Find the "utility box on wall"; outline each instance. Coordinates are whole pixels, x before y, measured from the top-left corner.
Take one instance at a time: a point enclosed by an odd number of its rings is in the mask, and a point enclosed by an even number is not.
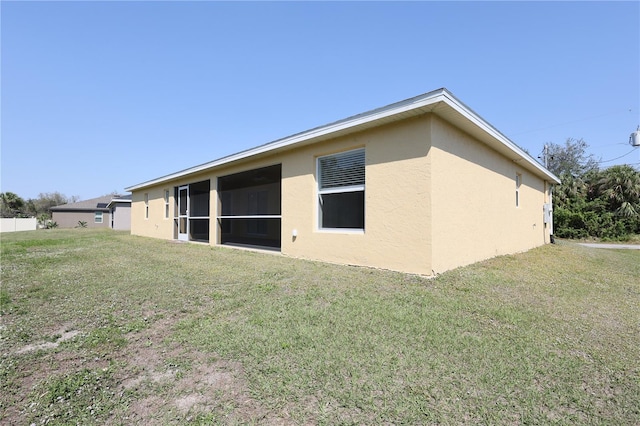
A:
[[[551,204],[547,203],[546,202],[543,206],[543,222],[546,224],[550,224],[552,220],[552,209]]]

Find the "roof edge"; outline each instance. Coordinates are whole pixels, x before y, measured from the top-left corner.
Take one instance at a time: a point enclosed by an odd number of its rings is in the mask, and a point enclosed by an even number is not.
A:
[[[245,150],[205,163],[124,188],[130,192],[178,178],[207,170],[271,151],[284,148],[328,134],[380,118],[400,112],[404,110],[416,108],[416,104],[431,100],[440,95],[446,89],[442,88],[421,95],[358,114],[333,122],[323,125]]]
[[[107,208],[110,208],[113,204],[118,203],[127,203],[131,204],[132,202],[133,201],[129,198],[114,198],[107,204]]]
[[[147,181],[134,185],[125,188],[125,191],[131,192],[193,174],[209,170],[258,155],[308,142],[320,137],[412,110],[422,108],[440,102],[444,102],[459,113],[527,162],[540,173],[556,183],[560,183],[559,179],[508,138],[453,95],[445,87],[423,94],[317,127],[252,148],[245,150],[205,163]]]

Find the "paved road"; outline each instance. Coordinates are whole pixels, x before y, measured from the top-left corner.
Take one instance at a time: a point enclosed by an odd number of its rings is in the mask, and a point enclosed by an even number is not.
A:
[[[623,249],[640,250],[640,245],[622,244],[613,244],[591,243],[580,243],[580,245],[593,248],[617,249]]]

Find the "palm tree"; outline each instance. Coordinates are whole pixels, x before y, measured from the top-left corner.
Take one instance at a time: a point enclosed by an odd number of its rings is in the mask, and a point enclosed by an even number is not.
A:
[[[560,175],[561,181],[562,183],[558,186],[554,188],[554,201],[560,206],[568,206],[573,204],[579,199],[584,198],[587,191],[588,191],[588,187],[584,180],[580,177],[576,177],[566,172]]]
[[[16,194],[11,192],[0,193],[0,203],[1,207],[0,212],[0,216],[5,217],[16,217],[21,213],[23,208],[25,204],[24,200]]]
[[[613,166],[601,172],[602,176],[598,182],[598,190],[610,204],[611,208],[619,215],[625,217],[634,217],[640,215],[640,172],[636,171],[633,167],[626,165]]]

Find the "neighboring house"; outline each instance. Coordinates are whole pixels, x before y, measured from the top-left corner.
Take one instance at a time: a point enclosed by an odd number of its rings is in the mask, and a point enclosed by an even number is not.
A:
[[[110,228],[117,230],[129,230],[131,227],[131,195],[121,196],[115,194],[107,206],[110,210]]]
[[[130,229],[131,196],[109,195],[88,200],[56,206],[51,208],[52,216],[52,221],[56,222],[60,228],[71,228],[78,227],[80,222],[86,222],[86,226],[90,228],[99,228]]]
[[[131,234],[166,239],[207,242],[212,245],[245,246],[275,249],[288,256],[429,275],[499,255],[524,251],[549,242],[552,234],[551,213],[551,188],[560,180],[446,90],[441,89],[313,129],[251,149],[127,188],[132,194]]]

